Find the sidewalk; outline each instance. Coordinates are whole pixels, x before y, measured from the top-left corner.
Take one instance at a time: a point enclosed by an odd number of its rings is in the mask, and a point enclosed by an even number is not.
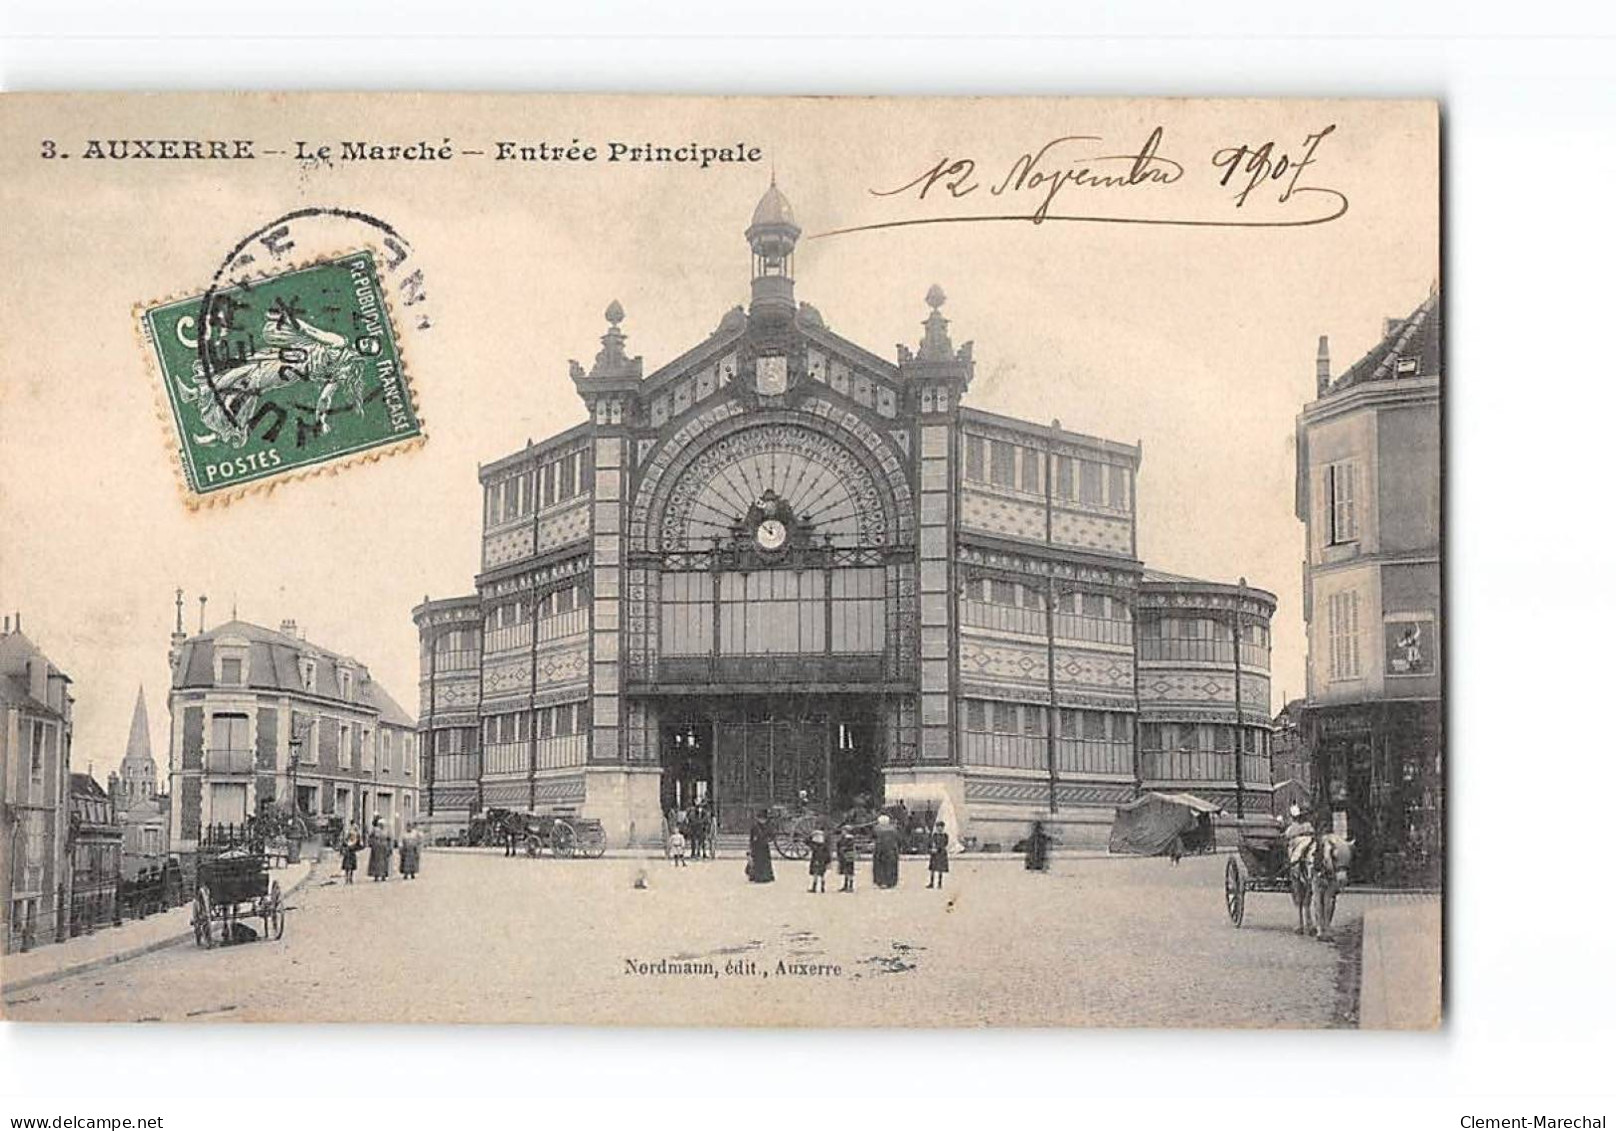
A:
[[[1439,897],[1382,903],[1364,909],[1359,1024],[1360,1029],[1431,1030],[1442,1022],[1442,903]]]
[[[6,994],[128,960],[173,945],[192,942],[191,905],[187,903],[166,912],[124,922],[122,926],[102,928],[96,932],[28,951],[0,956],[0,989]],[[284,899],[289,897],[308,879],[316,864],[307,860],[270,871],[271,878],[280,882]]]

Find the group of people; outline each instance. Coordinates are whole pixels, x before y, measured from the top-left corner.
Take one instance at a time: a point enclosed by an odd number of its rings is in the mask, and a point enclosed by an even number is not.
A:
[[[823,893],[833,854],[841,881],[840,892],[853,893],[859,845],[851,826],[844,823],[834,834],[834,844],[826,830],[814,830],[809,839],[808,867],[811,893]],[[871,853],[872,879],[877,888],[889,889],[898,887],[901,850],[900,832],[887,814],[881,814],[875,820]],[[774,875],[768,812],[760,809],[750,826],[746,877],[752,883],[773,883]],[[949,835],[943,822],[938,821],[931,827],[926,840],[929,869],[928,889],[942,887],[949,868]]]
[[[368,848],[367,873],[373,882],[384,882],[389,878],[395,845],[393,837],[380,817],[375,817],[367,834],[362,834],[357,823],[350,823],[341,845],[341,865],[346,884],[352,884],[360,853]],[[399,872],[406,879],[414,879],[419,871],[421,855],[425,840],[424,833],[411,823],[397,842]]]
[[[713,859],[716,853],[716,841],[714,835],[714,817],[712,811],[702,802],[687,809],[670,808],[665,815],[667,830],[667,854],[675,866],[685,866],[687,855],[699,859]]]

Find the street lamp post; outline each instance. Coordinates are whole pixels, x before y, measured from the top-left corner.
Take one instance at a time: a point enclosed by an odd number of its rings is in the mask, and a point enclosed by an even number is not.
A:
[[[1233,620],[1234,694],[1235,721],[1234,738],[1236,801],[1237,821],[1244,818],[1244,775],[1243,752],[1244,747],[1241,687],[1242,683],[1242,651],[1243,606],[1246,592],[1246,578],[1239,577],[1238,588]]]

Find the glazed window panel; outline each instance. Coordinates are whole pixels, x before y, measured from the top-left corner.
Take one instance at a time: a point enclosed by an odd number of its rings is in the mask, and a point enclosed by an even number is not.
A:
[[[990,480],[994,485],[1012,488],[1016,487],[1016,446],[1005,441],[993,440],[989,444]]]
[[[712,652],[713,609],[711,576],[705,573],[669,573],[662,576],[661,625],[662,651],[668,655],[706,655]]]
[[[1118,465],[1112,465],[1109,469],[1108,498],[1110,507],[1117,510],[1127,512],[1132,510],[1130,472],[1128,468]]]
[[[1075,480],[1075,466],[1077,462],[1072,456],[1055,456],[1055,469],[1054,495],[1062,501],[1071,501],[1076,497]]]
[[[831,651],[837,653],[874,653],[883,651],[885,643],[885,574],[883,569],[835,570],[831,575]]]
[[[967,479],[980,482],[985,480],[984,439],[979,436],[967,436],[965,443],[966,454],[965,461],[965,474]]]
[[[1089,460],[1079,460],[1079,502],[1086,505],[1099,506],[1104,505],[1102,475],[1105,465]]]
[[[1021,490],[1030,493],[1043,493],[1042,459],[1042,453],[1032,448],[1022,448],[1021,453]]]

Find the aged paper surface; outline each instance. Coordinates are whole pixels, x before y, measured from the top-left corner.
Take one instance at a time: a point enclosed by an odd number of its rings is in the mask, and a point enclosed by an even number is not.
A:
[[[0,515],[3,524],[4,1012],[14,1019],[505,1021],[642,1024],[1431,1027],[1440,1017],[1443,802],[1438,108],[1431,102],[294,95],[97,95],[1,99]]]

